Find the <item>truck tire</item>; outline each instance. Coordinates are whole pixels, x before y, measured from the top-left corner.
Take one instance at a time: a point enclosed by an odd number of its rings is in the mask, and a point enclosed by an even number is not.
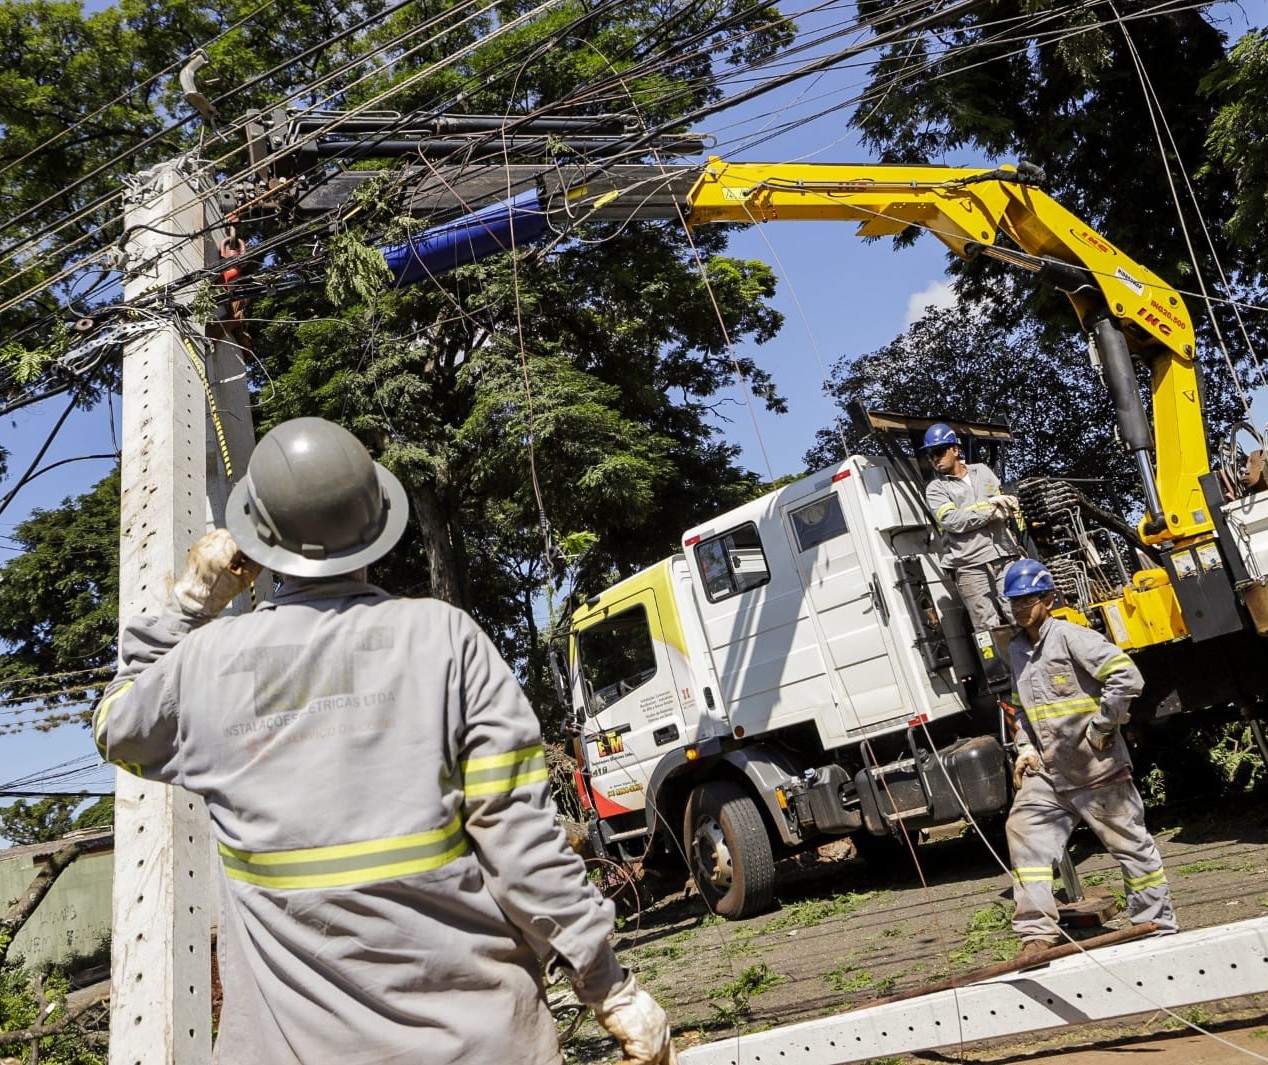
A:
[[[699,785],[692,792],[684,821],[684,842],[691,874],[701,895],[713,911],[729,920],[747,917],[767,909],[773,901],[775,874],[771,842],[761,815],[753,799],[737,784],[727,781],[716,781]]]

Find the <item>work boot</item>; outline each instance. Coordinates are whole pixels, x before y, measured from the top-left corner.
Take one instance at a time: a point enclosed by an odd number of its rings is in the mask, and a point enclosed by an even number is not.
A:
[[[1026,940],[1017,956],[1017,961],[1030,961],[1035,960],[1058,945],[1058,941],[1049,939]]]

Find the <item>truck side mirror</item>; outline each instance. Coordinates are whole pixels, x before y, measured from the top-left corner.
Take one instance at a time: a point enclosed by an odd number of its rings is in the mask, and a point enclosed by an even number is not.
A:
[[[572,708],[572,702],[567,677],[567,672],[563,657],[558,647],[552,645],[548,650],[548,659],[553,680],[558,703],[566,712],[570,712]]]

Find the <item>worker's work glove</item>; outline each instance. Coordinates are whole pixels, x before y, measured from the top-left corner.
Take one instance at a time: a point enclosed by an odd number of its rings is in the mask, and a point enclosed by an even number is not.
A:
[[[1025,776],[1038,773],[1043,769],[1043,761],[1038,751],[1032,746],[1024,746],[1019,749],[1014,765],[1012,780],[1015,792],[1020,790]]]
[[[1005,518],[1020,517],[1021,513],[1019,499],[1015,496],[1001,494],[990,497],[989,501],[993,506],[999,515]]]
[[[261,571],[261,566],[243,555],[226,529],[215,529],[203,535],[189,551],[185,571],[173,587],[173,594],[182,612],[193,618],[209,619],[219,614],[234,597],[249,587]]]
[[[1117,730],[1117,726],[1112,726],[1107,729],[1098,725],[1093,721],[1089,720],[1085,733],[1088,742],[1096,751],[1105,751],[1112,745]]]
[[[631,972],[594,1009],[597,1020],[621,1045],[625,1057],[621,1065],[677,1065],[677,1057],[670,1038],[670,1026],[666,1013],[650,994],[638,987],[634,976]]]

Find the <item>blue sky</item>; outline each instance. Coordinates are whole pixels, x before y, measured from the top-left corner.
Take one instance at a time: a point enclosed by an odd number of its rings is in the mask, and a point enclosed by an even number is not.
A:
[[[721,423],[727,439],[741,446],[744,463],[766,477],[798,472],[817,430],[831,424],[835,411],[821,389],[828,370],[841,355],[869,352],[897,336],[927,302],[937,302],[945,284],[945,251],[932,237],[922,237],[913,248],[896,253],[886,241],[867,245],[852,236],[852,228],[814,222],[758,225],[732,237],[730,254],[769,261],[780,279],[776,305],[787,317],[782,334],[767,345],[747,351],[772,372],[789,403],[788,415],[749,410],[738,391],[728,393],[728,420]],[[820,74],[740,109],[725,112],[703,128],[718,137],[717,153],[726,158],[768,161],[866,162],[868,158],[845,126],[849,108],[827,114],[751,149],[738,150],[771,129],[854,97],[866,80],[864,64]],[[63,467],[26,487],[0,521],[0,561],[10,556],[12,527],[34,507],[55,508],[64,498],[84,491],[108,471],[110,463],[96,460]],[[3,738],[0,748],[0,782],[88,751],[91,743],[84,731],[64,728],[48,734],[26,733]],[[19,475],[60,415],[64,404],[56,399],[15,413],[0,423],[0,441],[11,451],[10,470]],[[106,406],[94,412],[75,414],[43,462],[114,449]],[[1268,0],[1216,6],[1229,16],[1231,36],[1268,22]],[[945,164],[972,166],[1017,160],[988,160],[966,156],[937,160]],[[809,32],[826,24],[828,15],[802,25]],[[1142,154],[1154,151],[1142,127]],[[807,5],[788,1],[781,6],[790,11]],[[1081,343],[1072,330],[1071,343]]]

